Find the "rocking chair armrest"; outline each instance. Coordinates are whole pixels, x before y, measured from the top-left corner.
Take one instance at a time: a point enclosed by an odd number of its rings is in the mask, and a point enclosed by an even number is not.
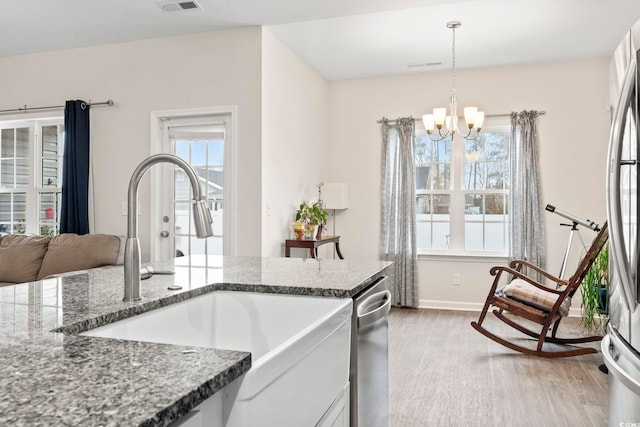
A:
[[[514,277],[519,278],[525,281],[539,289],[559,295],[567,292],[567,288],[560,290],[550,288],[532,279],[521,272],[512,268],[503,266],[496,266],[491,268],[490,273],[492,275],[497,276],[494,282],[494,289],[491,290],[495,292],[495,285],[498,281],[499,277],[503,272],[509,274],[510,274]],[[561,284],[567,284],[563,280]]]
[[[520,271],[523,266],[531,269],[541,274],[548,279],[551,280],[560,285],[565,285],[568,283],[567,281],[552,275],[549,273],[543,270],[539,267],[533,264],[523,260],[515,260],[510,262],[509,266],[514,269]]]

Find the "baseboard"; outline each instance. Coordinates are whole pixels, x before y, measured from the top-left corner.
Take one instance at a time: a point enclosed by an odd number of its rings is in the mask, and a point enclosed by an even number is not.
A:
[[[581,309],[580,307],[574,308],[576,307],[571,307],[569,311],[568,317],[581,317],[582,315]]]
[[[481,311],[483,307],[484,303],[469,303],[467,302],[451,301],[431,300],[419,299],[419,308],[438,309],[446,310],[469,311]]]
[[[474,311],[478,312],[482,310],[484,303],[477,303],[453,301],[432,300],[420,299],[419,302],[419,308],[464,311]],[[572,307],[569,312],[568,317],[581,317],[581,307]]]

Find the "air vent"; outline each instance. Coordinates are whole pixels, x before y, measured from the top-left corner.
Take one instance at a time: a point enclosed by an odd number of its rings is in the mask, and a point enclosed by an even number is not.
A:
[[[163,2],[156,3],[164,12],[175,12],[191,10],[197,10],[203,8],[195,1],[167,1]]]

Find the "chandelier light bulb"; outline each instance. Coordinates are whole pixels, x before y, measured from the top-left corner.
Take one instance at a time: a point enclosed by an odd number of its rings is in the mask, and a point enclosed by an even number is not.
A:
[[[434,108],[433,110],[434,122],[438,129],[443,128],[441,127],[445,124],[446,112],[446,108]]]
[[[480,111],[476,113],[476,119],[475,117],[474,127],[476,128],[476,132],[480,132],[481,129],[483,125],[485,117],[485,113]]]
[[[425,114],[427,115],[423,115],[422,119],[426,130],[430,133],[431,132],[435,129],[435,125],[434,116],[433,114]]]
[[[465,107],[464,110],[464,115],[466,123],[469,128],[473,128],[476,118],[476,116],[478,112],[477,107]]]

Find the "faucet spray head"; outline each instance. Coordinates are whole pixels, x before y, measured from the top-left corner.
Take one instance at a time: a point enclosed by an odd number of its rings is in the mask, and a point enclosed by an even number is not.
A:
[[[200,199],[195,201],[193,207],[193,217],[196,234],[198,238],[202,238],[209,237],[213,235],[212,227],[211,226],[212,222],[212,218],[209,210],[204,200]]]

